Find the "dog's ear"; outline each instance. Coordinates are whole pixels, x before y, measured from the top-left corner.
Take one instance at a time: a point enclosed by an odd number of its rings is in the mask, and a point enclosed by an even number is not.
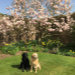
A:
[[[22,57],[28,57],[28,53],[24,53],[23,52]]]

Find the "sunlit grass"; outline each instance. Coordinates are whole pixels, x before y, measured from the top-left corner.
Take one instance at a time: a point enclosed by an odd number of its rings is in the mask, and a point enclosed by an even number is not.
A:
[[[58,55],[51,54],[45,53],[37,53],[39,54],[39,58],[42,68],[42,70],[38,70],[38,73],[36,74],[33,73],[35,72],[30,73],[32,72],[27,72],[25,71],[23,72],[19,69],[16,67],[20,64],[21,58],[20,54],[19,56],[13,56],[0,60],[0,75],[71,75],[75,75],[75,58],[73,57],[69,57]],[[32,53],[29,53],[29,59],[30,57]]]

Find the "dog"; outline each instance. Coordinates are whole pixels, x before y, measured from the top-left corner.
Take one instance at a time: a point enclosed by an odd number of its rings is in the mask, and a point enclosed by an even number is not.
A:
[[[26,52],[22,54],[22,59],[19,69],[22,69],[23,73],[25,68],[26,71],[30,70],[30,61],[29,61],[27,52]]]
[[[38,55],[37,53],[33,53],[31,57],[31,68],[30,72],[32,72],[33,68],[36,74],[38,69],[38,67],[41,71],[41,67],[39,62]]]

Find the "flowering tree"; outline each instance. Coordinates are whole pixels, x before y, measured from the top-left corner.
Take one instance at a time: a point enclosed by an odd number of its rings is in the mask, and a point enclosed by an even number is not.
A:
[[[16,30],[15,34],[16,34],[17,31],[19,31],[20,36],[26,35],[24,36],[28,38],[26,39],[33,40],[36,38],[36,33],[41,35],[37,35],[41,37],[39,38],[41,38],[45,36],[50,32],[57,32],[62,33],[68,30],[71,30],[71,26],[73,22],[74,23],[73,19],[70,16],[70,12],[69,12],[71,8],[70,4],[70,0],[13,0],[11,7],[5,8],[11,12],[12,19],[10,16],[7,16],[3,17],[3,18],[0,22],[0,33],[3,33],[4,36],[7,36],[7,32],[12,30],[12,31]],[[66,19],[61,17],[60,19],[61,21],[60,23],[59,20],[56,18],[54,17],[57,16],[61,15],[62,14],[66,15]],[[15,36],[12,37],[17,36],[19,35],[14,35]]]
[[[46,3],[46,7],[50,14],[50,15],[55,16],[55,15],[64,14],[68,13],[71,8],[70,2],[72,1],[70,0],[47,0]]]

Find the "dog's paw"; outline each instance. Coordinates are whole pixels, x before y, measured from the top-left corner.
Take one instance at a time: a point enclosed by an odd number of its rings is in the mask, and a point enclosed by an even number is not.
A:
[[[37,73],[37,71],[34,72]]]
[[[30,72],[33,72],[31,69]]]

